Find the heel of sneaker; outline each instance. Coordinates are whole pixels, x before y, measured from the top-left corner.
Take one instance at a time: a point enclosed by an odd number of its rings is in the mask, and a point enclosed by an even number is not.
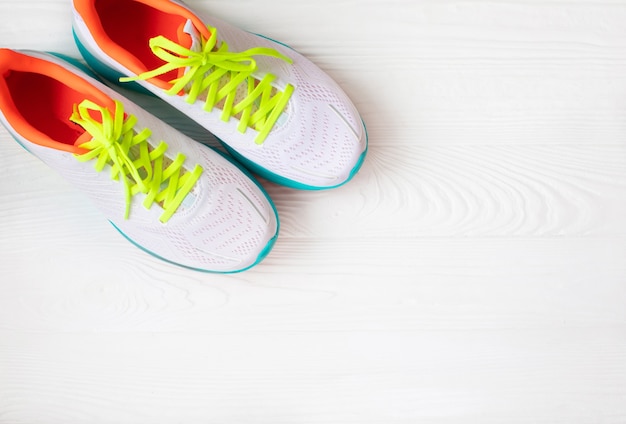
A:
[[[115,84],[139,93],[153,96],[155,95],[136,82],[123,83],[123,86],[119,80],[122,77],[127,76],[107,66],[99,60],[85,47],[76,34],[75,30],[72,30],[75,43],[77,45],[78,49],[85,61],[94,72],[101,77]]]

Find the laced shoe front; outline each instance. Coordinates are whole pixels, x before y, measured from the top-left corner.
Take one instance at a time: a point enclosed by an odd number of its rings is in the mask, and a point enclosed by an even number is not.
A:
[[[274,182],[301,189],[324,189],[342,185],[354,176],[363,162],[367,148],[367,133],[358,112],[343,90],[322,70],[296,51],[270,39],[243,31],[214,17],[201,18],[181,3],[171,0],[73,0],[74,10],[73,30],[78,47],[88,63],[105,77],[129,87],[139,87],[161,98],[213,133],[233,156],[252,171]]]
[[[221,119],[227,123],[232,116],[239,121],[237,129],[244,134],[248,127],[256,129],[257,134],[254,140],[256,144],[262,144],[274,126],[287,104],[294,90],[293,85],[287,84],[281,92],[270,84],[277,78],[273,74],[267,73],[259,80],[253,74],[258,69],[254,56],[264,56],[278,58],[288,63],[292,63],[291,59],[275,50],[267,48],[254,48],[238,53],[229,52],[227,43],[222,43],[217,48],[217,28],[208,27],[211,35],[208,40],[201,38],[198,51],[186,48],[162,36],[150,39],[150,46],[154,54],[166,63],[157,69],[143,73],[135,77],[120,78],[121,83],[139,80],[148,80],[176,70],[181,76],[169,81],[173,86],[165,92],[170,95],[185,94],[187,103],[194,104],[199,98],[204,101],[204,111],[211,112],[215,107],[221,110]]]
[[[204,271],[219,272],[241,271],[259,263],[269,252],[277,236],[278,220],[274,206],[259,185],[234,164],[213,150],[190,139],[152,116],[127,99],[63,60],[47,54],[0,49],[0,120],[17,141],[27,150],[42,160],[88,196],[114,226],[129,240],[146,251],[162,259],[183,266]]]
[[[176,211],[198,180],[203,170],[197,163],[191,172],[184,167],[185,155],[179,152],[172,161],[165,156],[168,146],[162,140],[154,149],[148,142],[151,132],[147,127],[138,133],[134,130],[138,119],[133,115],[125,116],[123,104],[115,99],[115,109],[113,113],[107,109],[85,99],[80,105],[76,105],[70,120],[86,130],[85,135],[91,139],[83,143],[79,142],[78,147],[89,151],[75,157],[80,161],[95,161],[95,169],[99,172],[109,165],[112,180],[119,180],[123,183],[126,207],[124,218],[129,219],[131,197],[140,193],[146,195],[142,205],[148,209],[156,202],[164,209],[159,219],[163,223],[167,222]],[[91,116],[90,112],[98,112],[101,122]]]

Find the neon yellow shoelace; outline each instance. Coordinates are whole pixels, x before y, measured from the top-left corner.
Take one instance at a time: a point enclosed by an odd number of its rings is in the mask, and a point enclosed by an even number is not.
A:
[[[111,178],[115,180],[121,179],[124,185],[126,206],[125,219],[129,217],[132,196],[141,193],[146,195],[143,205],[149,209],[156,201],[164,210],[159,220],[164,223],[170,219],[194,185],[204,170],[198,165],[189,173],[183,166],[186,157],[180,152],[173,160],[163,155],[169,146],[163,141],[154,149],[147,141],[152,132],[147,128],[138,133],[133,130],[138,119],[133,115],[125,115],[122,103],[115,100],[115,109],[113,117],[109,110],[86,99],[78,105],[74,105],[74,110],[70,120],[84,128],[92,136],[91,140],[78,146],[90,152],[75,156],[82,163],[96,158],[95,169],[100,173],[108,163],[111,167]],[[102,119],[101,123],[91,117],[90,111],[98,112]]]
[[[295,87],[289,84],[280,92],[270,84],[277,78],[271,74],[267,74],[259,81],[251,75],[257,70],[257,64],[253,57],[258,55],[274,57],[292,64],[292,60],[273,49],[258,47],[238,53],[228,51],[228,45],[223,41],[217,49],[217,28],[208,27],[211,35],[208,40],[202,39],[200,53],[190,50],[162,36],[152,38],[149,44],[154,54],[166,63],[157,69],[143,73],[135,77],[120,78],[121,82],[150,79],[176,69],[185,69],[184,75],[169,82],[174,85],[166,92],[171,95],[176,95],[182,91],[187,93],[187,103],[194,103],[201,94],[206,94],[204,110],[210,111],[218,104],[222,105],[221,119],[226,122],[232,117],[237,117],[240,121],[238,129],[243,134],[249,126],[259,132],[255,139],[256,144],[261,144],[266,138],[284,109]],[[245,84],[245,97],[235,104],[238,88],[241,83]]]

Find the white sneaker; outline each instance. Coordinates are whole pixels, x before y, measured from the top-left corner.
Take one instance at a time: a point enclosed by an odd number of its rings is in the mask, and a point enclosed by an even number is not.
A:
[[[200,18],[181,2],[172,0],[73,0],[74,12],[73,30],[78,47],[88,64],[97,72],[114,81],[135,81],[140,86],[174,106],[218,137],[231,154],[251,170],[272,181],[295,188],[308,189],[322,189],[336,187],[350,180],[362,164],[367,148],[367,133],[358,112],[347,96],[331,78],[306,58],[281,43],[238,29],[213,17]]]
[[[236,165],[215,151],[187,137],[155,118],[127,99],[60,58],[44,53],[0,49],[0,121],[23,147],[46,163],[87,195],[121,233],[132,242],[149,253],[173,263],[198,270],[217,272],[234,272],[246,269],[260,262],[271,248],[278,234],[278,218],[274,207],[264,191]]]

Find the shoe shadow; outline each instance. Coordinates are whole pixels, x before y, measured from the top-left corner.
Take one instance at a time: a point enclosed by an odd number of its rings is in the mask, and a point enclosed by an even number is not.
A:
[[[385,146],[378,146],[376,140],[381,140],[378,130],[384,127],[384,122],[367,122],[371,119],[385,121],[379,112],[367,113],[370,103],[365,99],[355,95],[354,100],[360,100],[357,107],[364,115],[368,131],[368,152],[363,164],[357,175],[345,185],[333,189],[316,191],[299,190],[277,184],[252,174],[265,190],[277,209],[281,224],[280,235],[273,250],[278,254],[278,264],[290,260],[284,257],[306,259],[309,248],[316,249],[307,242],[302,243],[303,239],[323,237],[327,234],[317,234],[320,226],[320,210],[330,213],[319,205],[341,208],[341,205],[353,198],[352,202],[360,203],[370,185],[376,184],[378,172],[385,172],[379,165],[386,162],[375,159],[380,155],[385,156]],[[115,85],[110,86],[150,113],[192,139],[225,154],[232,159],[220,142],[212,133],[167,103],[156,97],[134,91]],[[353,91],[362,97],[366,95],[356,87]],[[360,231],[358,224],[353,231]],[[272,253],[266,260],[272,261]]]
[[[115,85],[110,85],[111,88],[122,94],[150,113],[189,137],[212,148],[225,152],[218,139],[203,127],[172,106],[157,97],[146,94],[140,93]]]

